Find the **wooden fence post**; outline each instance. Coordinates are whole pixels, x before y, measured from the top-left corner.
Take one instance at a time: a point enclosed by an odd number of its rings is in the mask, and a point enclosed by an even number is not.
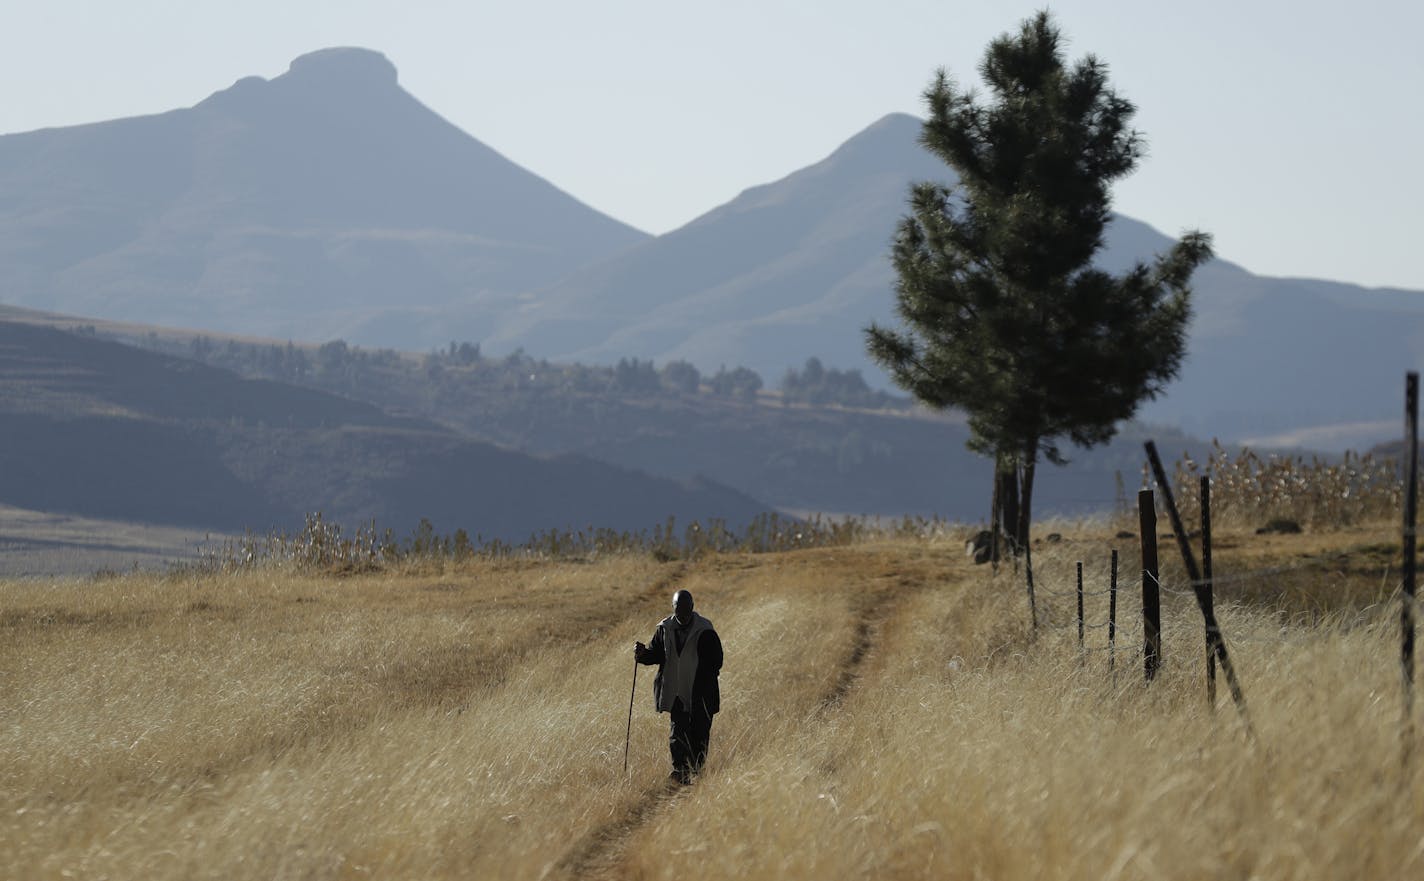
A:
[[[1144,670],[1146,682],[1150,683],[1155,678],[1161,659],[1160,599],[1155,501],[1153,491],[1141,490],[1138,495],[1139,518],[1142,564],[1142,600],[1144,627]]]
[[[1165,472],[1153,441],[1149,440],[1144,445],[1159,487],[1163,491],[1165,503],[1199,607],[1204,617],[1207,635],[1227,680],[1234,702],[1249,734],[1254,738],[1254,730],[1249,718],[1243,692],[1237,678],[1211,604],[1204,594],[1200,574],[1183,528]]]
[[[1084,606],[1083,565],[1080,560],[1076,565],[1077,575],[1077,609],[1078,643],[1079,653],[1081,662],[1084,652]]]
[[[1402,755],[1406,765],[1410,760],[1414,738],[1413,699],[1415,630],[1413,611],[1416,593],[1416,541],[1418,446],[1418,373],[1408,372],[1406,378],[1406,449],[1407,459],[1403,532],[1403,589],[1401,615],[1401,664],[1403,695]]]
[[[1214,594],[1212,568],[1212,558],[1210,478],[1204,474],[1200,479],[1200,498],[1202,533],[1202,591],[1206,608],[1214,620]],[[1214,711],[1216,704],[1216,672],[1215,655],[1210,632],[1208,631],[1205,638],[1206,660],[1206,676],[1208,707]]]
[[[1164,504],[1190,581],[1195,589],[1199,589],[1201,576],[1184,527],[1176,506],[1172,492],[1154,442],[1149,440],[1144,445],[1159,488],[1164,493]]]

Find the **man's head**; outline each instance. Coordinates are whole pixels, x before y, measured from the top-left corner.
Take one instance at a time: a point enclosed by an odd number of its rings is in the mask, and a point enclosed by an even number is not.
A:
[[[673,596],[673,615],[679,623],[684,625],[690,622],[692,618],[694,603],[692,594],[686,590],[677,590]]]

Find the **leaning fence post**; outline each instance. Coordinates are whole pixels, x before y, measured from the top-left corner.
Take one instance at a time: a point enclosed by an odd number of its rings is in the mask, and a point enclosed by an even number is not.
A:
[[[1110,582],[1109,595],[1110,599],[1108,627],[1109,669],[1115,688],[1116,684],[1115,659],[1115,639],[1117,595],[1118,550],[1113,549],[1111,553]]]
[[[1161,659],[1160,600],[1155,501],[1152,490],[1141,490],[1138,497],[1142,566],[1142,598],[1144,629],[1144,668],[1145,680],[1149,683],[1155,678]]]
[[[1172,492],[1154,442],[1149,440],[1144,444],[1159,488],[1164,493],[1164,504],[1190,581],[1195,589],[1199,589],[1201,576],[1191,549],[1190,542],[1177,509]]]
[[[1414,739],[1413,698],[1415,629],[1413,613],[1416,591],[1416,542],[1418,443],[1418,373],[1408,372],[1406,378],[1406,437],[1407,457],[1403,533],[1403,591],[1401,613],[1401,661],[1403,696],[1402,753],[1404,762],[1409,763]]]
[[[1201,580],[1187,539],[1159,456],[1153,441],[1147,440],[1144,445],[1157,482],[1164,494],[1164,501],[1175,532],[1199,607],[1203,615],[1208,639],[1213,646],[1235,703],[1248,733],[1254,738],[1254,730],[1249,718],[1243,692],[1237,679],[1215,616],[1213,607],[1204,595]]]
[[[1202,533],[1202,592],[1206,608],[1214,619],[1214,595],[1212,568],[1212,544],[1211,521],[1210,478],[1204,474],[1200,479],[1200,498]],[[1216,703],[1216,669],[1214,648],[1209,630],[1205,638],[1206,660],[1206,677],[1208,705],[1214,712]]]

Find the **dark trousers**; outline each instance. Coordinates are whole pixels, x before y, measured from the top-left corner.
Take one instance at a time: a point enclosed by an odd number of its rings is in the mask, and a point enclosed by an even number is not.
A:
[[[707,756],[712,718],[702,701],[694,700],[694,709],[690,712],[683,709],[680,702],[670,713],[670,731],[669,744],[673,769],[685,775],[700,771]]]

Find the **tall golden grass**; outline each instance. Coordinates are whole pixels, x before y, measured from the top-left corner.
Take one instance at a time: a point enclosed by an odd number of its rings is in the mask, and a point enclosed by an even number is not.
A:
[[[0,846],[7,878],[497,878],[620,877],[1275,878],[1424,877],[1424,741],[1411,767],[1401,765],[1397,608],[1384,526],[1296,537],[1224,532],[1217,571],[1246,577],[1221,587],[1220,616],[1249,700],[1254,740],[1223,694],[1215,713],[1204,706],[1201,620],[1187,597],[1167,595],[1165,672],[1149,689],[1141,681],[1133,565],[1125,558],[1116,677],[1108,673],[1104,630],[1090,631],[1088,654],[1078,653],[1069,572],[1083,558],[1097,591],[1111,533],[1088,525],[1035,552],[1044,626],[1031,633],[1021,579],[1006,565],[996,577],[968,563],[954,535],[865,538],[841,546],[759,554],[711,551],[665,563],[644,549],[583,559],[472,558],[337,577],[280,566],[82,581],[0,583]],[[630,774],[621,774],[634,640],[647,638],[677,586],[690,589],[722,635],[728,656],[708,767],[694,787],[666,789],[666,718],[654,715],[646,668],[635,701]],[[1091,596],[1089,619],[1105,618],[1106,597]],[[1290,578],[1314,584],[1293,595]]]
[[[696,799],[638,835],[631,877],[672,878],[678,873],[670,854],[691,854],[708,877],[1163,878],[1414,878],[1424,867],[1424,772],[1401,766],[1398,637],[1395,615],[1334,614],[1314,626],[1282,628],[1280,615],[1230,602],[1219,610],[1245,690],[1256,739],[1248,737],[1222,686],[1217,711],[1205,707],[1202,624],[1191,602],[1169,597],[1167,670],[1149,689],[1131,649],[1142,642],[1141,616],[1123,615],[1116,683],[1108,672],[1104,633],[1089,634],[1091,653],[1077,651],[1075,598],[1042,596],[1048,624],[1036,638],[1026,631],[1023,593],[1003,580],[955,591],[924,591],[909,601],[879,667],[868,673],[833,723],[809,728],[706,782]],[[1070,555],[1046,552],[1044,572],[1069,569]],[[1107,602],[1098,597],[1090,618],[1104,620]]]

